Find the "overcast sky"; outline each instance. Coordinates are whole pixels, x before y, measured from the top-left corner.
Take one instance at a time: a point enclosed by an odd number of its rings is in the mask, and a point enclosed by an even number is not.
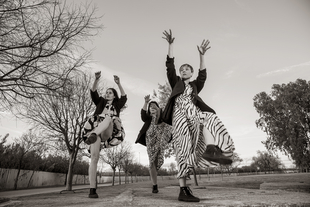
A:
[[[257,1],[241,0],[230,1],[226,0],[123,0],[92,0],[92,4],[97,8],[97,15],[102,17],[104,28],[94,40],[85,44],[86,48],[93,49],[92,62],[92,71],[102,71],[102,77],[107,86],[116,87],[113,81],[113,75],[118,75],[128,97],[127,108],[121,115],[126,133],[126,140],[131,144],[137,161],[145,165],[149,164],[145,147],[134,142],[143,123],[140,118],[140,111],[144,102],[144,96],[157,89],[158,83],[163,84],[167,81],[165,70],[165,60],[168,49],[168,43],[162,37],[162,31],[171,29],[175,40],[174,49],[175,63],[177,68],[184,63],[190,63],[195,69],[194,75],[196,78],[199,65],[199,57],[197,47],[205,39],[209,39],[211,48],[206,55],[206,62],[208,78],[204,88],[199,94],[205,102],[214,109],[228,130],[234,141],[237,153],[245,160],[244,164],[249,164],[252,157],[257,155],[258,150],[266,150],[262,143],[266,138],[266,134],[256,127],[255,122],[259,117],[253,106],[253,97],[262,91],[271,92],[272,85],[293,82],[300,78],[310,81],[310,0],[261,0]],[[13,136],[19,136],[27,128],[22,124],[8,116],[5,120],[1,117],[0,128],[0,136],[9,133]],[[283,162],[289,166],[288,158],[279,153]],[[173,158],[165,161],[165,165],[169,165]]]

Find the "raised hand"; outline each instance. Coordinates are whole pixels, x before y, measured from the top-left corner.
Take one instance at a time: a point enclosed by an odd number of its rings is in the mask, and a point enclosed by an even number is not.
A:
[[[175,38],[171,36],[173,35],[172,34],[171,29],[169,29],[169,33],[165,30],[163,33],[165,37],[162,37],[162,38],[167,40],[169,44],[172,44]]]
[[[144,98],[145,100],[146,105],[151,99],[150,100],[150,95],[146,95]]]
[[[207,50],[211,48],[209,45],[210,41],[208,40],[203,40],[202,44],[199,46],[197,45],[198,50],[201,55],[204,55]]]
[[[101,76],[101,71],[97,71],[99,72],[95,72],[95,77],[97,81]]]
[[[116,84],[120,84],[120,80],[118,76],[114,75],[114,80]]]

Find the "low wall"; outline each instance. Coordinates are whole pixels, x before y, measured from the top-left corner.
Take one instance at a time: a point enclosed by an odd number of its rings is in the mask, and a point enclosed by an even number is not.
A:
[[[21,170],[19,176],[17,185],[17,189],[35,188],[39,187],[58,186],[64,186],[66,181],[66,174],[56,173],[47,172],[41,171]],[[13,190],[15,181],[18,171],[17,169],[4,169],[0,168],[0,191]],[[89,179],[88,175],[73,175],[73,179],[72,181],[73,185],[82,184],[89,184]],[[127,178],[127,182],[137,182],[146,181],[150,180],[150,176],[135,176],[131,177],[130,174]],[[97,181],[100,185],[100,183],[112,183],[112,176],[97,176]],[[159,179],[175,179],[174,176],[163,176],[165,177],[159,176],[158,180]],[[117,172],[115,178],[115,183],[119,183],[119,177]],[[124,183],[125,181],[125,176],[121,176],[121,182]]]
[[[17,185],[17,189],[21,189],[38,187],[53,186],[58,186],[65,185],[66,179],[66,174],[46,172],[41,171],[21,170],[18,179]],[[14,185],[15,181],[18,171],[17,169],[1,169],[0,167],[0,189],[1,191],[6,190],[10,190],[14,189]],[[82,175],[74,175],[73,178],[73,184],[87,184],[88,182],[88,176]]]
[[[60,186],[64,186],[66,182],[66,174],[46,172],[42,171],[21,170],[19,176],[17,185],[17,189],[36,188],[41,187]],[[18,170],[16,169],[0,169],[0,191],[13,190],[16,177]],[[89,184],[89,179],[88,175],[73,175],[73,179],[72,181],[73,185]],[[150,176],[135,176],[131,177],[130,174],[127,178],[127,182],[132,182],[151,181]],[[228,176],[242,175],[240,174],[233,173],[229,175],[227,174],[214,174],[210,173],[209,175],[205,174],[197,175],[197,179],[203,178],[207,178],[212,179],[213,177]],[[97,176],[97,181],[99,184],[104,183],[112,183],[112,176]],[[176,179],[176,176],[158,176],[158,180],[165,180]],[[119,177],[117,171],[115,177],[114,183],[119,183]],[[121,175],[121,182],[124,183],[125,181],[125,177]]]

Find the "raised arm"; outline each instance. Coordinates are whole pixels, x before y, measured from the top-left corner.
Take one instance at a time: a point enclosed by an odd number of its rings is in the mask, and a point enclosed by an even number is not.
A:
[[[210,50],[209,43],[210,43],[209,40],[205,41],[204,39],[202,43],[200,46],[197,46],[199,52],[200,60],[200,66],[198,74],[198,77],[196,79],[197,92],[199,93],[202,89],[203,88],[207,77],[206,74],[206,70],[205,61],[204,56],[205,58],[205,53],[209,48]]]
[[[120,82],[120,80],[118,76],[114,75],[114,80],[115,82],[118,86],[121,93],[121,96],[125,96],[126,94]]]
[[[210,41],[208,40],[205,41],[204,39],[202,43],[199,47],[197,44],[198,52],[199,50],[200,62],[200,67],[199,71],[200,70],[206,69],[205,62],[204,58],[205,54],[206,51],[212,47],[209,47],[209,45]]]
[[[146,121],[151,119],[151,116],[147,114],[147,106],[150,100],[150,95],[146,95],[144,98],[145,101],[144,102],[143,109],[142,107],[141,114],[141,119],[143,122],[147,122]]]
[[[144,100],[143,110],[147,111],[147,106],[149,102],[151,99],[150,100],[150,95],[146,95],[144,98],[145,102]]]
[[[167,72],[167,76],[170,86],[173,88],[179,79],[179,78],[176,74],[174,62],[173,51],[173,43],[175,38],[173,36],[172,38],[172,33],[170,29],[168,34],[168,32],[166,31],[163,32],[164,36],[166,36],[162,38],[168,41],[169,45],[168,54],[166,62]]]
[[[162,38],[166,39],[169,44],[168,50],[168,54],[169,58],[173,58],[173,43],[175,38],[173,36],[172,38],[172,33],[170,29],[169,32],[169,33],[165,30],[163,33],[165,37]]]
[[[101,71],[99,71],[95,73],[95,80],[91,89],[92,92],[93,90],[93,92],[97,90],[99,80],[101,76]]]

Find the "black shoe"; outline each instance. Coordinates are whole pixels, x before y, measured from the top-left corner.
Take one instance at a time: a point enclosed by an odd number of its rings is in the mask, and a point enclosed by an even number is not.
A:
[[[180,191],[178,199],[179,201],[192,202],[198,202],[201,200],[197,197],[193,196],[192,192],[189,187],[180,187]]]
[[[223,165],[230,165],[232,163],[232,159],[228,157],[223,155],[221,149],[214,145],[208,145],[206,151],[203,153],[202,157],[208,161],[216,162]]]
[[[157,185],[153,185],[153,188],[152,193],[158,193],[159,191],[158,190],[158,186]]]
[[[95,143],[97,139],[97,135],[94,133],[92,133],[85,141],[85,143],[89,145]]]
[[[90,188],[89,198],[98,198],[98,194],[96,192],[96,188]]]

